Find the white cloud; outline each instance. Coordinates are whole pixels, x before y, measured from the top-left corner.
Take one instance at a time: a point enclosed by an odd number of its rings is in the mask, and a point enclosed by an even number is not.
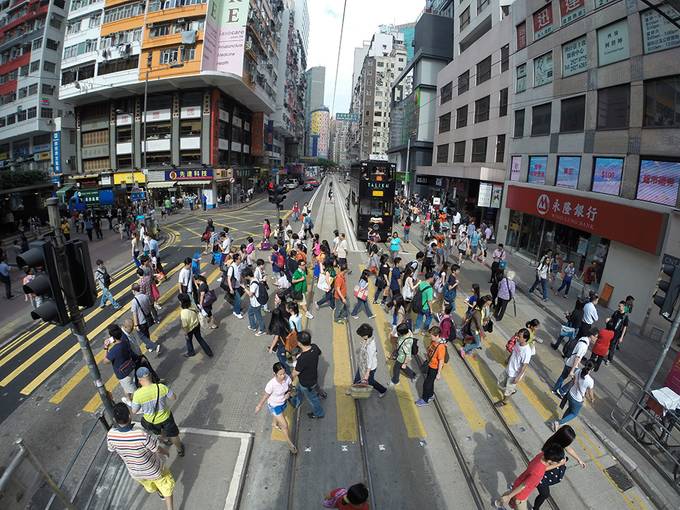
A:
[[[381,24],[399,24],[415,22],[425,4],[425,0],[347,0],[342,48],[340,57],[335,106],[335,112],[347,112],[350,104],[354,48],[362,45],[362,41],[369,40]],[[332,108],[337,55],[344,0],[308,0],[310,23],[309,54],[307,60],[308,67],[326,66],[325,102],[328,107]]]

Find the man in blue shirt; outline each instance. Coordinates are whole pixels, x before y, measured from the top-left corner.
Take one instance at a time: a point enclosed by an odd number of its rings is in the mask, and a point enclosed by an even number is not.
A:
[[[6,293],[6,297],[8,300],[14,297],[11,293],[11,286],[10,269],[5,257],[4,254],[0,260],[0,280],[5,286]]]

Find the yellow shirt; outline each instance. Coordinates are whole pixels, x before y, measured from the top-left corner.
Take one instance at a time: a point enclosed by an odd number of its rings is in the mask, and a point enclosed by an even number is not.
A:
[[[186,309],[182,309],[180,315],[181,325],[184,331],[188,333],[188,332],[192,331],[200,325],[198,314],[194,307]]]

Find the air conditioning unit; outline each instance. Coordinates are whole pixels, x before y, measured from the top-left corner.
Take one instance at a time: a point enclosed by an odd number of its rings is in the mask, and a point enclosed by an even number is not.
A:
[[[155,23],[149,23],[148,25],[147,23],[147,28],[152,29],[153,29],[155,25],[153,24]]]

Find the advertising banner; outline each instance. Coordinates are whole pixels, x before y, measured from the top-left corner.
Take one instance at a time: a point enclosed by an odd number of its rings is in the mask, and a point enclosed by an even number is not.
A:
[[[658,254],[664,237],[668,214],[593,198],[514,185],[508,185],[506,207],[593,234],[634,247],[652,254]]]
[[[680,30],[674,25],[654,10],[650,9],[641,13],[641,18],[642,30],[644,53],[650,53],[664,50],[680,46]],[[675,10],[668,5],[659,5],[659,9],[673,17],[680,16]]]
[[[546,171],[547,165],[547,156],[530,156],[529,161],[528,182],[536,184],[545,184]]]
[[[493,186],[490,205],[491,208],[500,208],[502,200],[503,184],[494,184]]]
[[[637,199],[675,207],[677,200],[678,190],[680,182],[680,162],[658,161],[641,159],[637,196]]]
[[[561,25],[563,26],[568,24],[585,15],[585,0],[560,0],[560,5]]]
[[[512,156],[511,161],[511,170],[510,181],[519,181],[521,172],[522,160],[522,156]]]
[[[550,3],[533,14],[533,18],[534,40],[544,37],[553,31],[553,21],[552,4]]]
[[[556,186],[564,187],[574,189],[577,187],[581,158],[576,156],[560,156],[558,159]]]
[[[592,191],[612,195],[619,196],[622,177],[624,160],[621,158],[607,158],[597,157],[594,162],[593,178]]]
[[[52,135],[52,174],[56,176],[60,175],[62,173],[61,160],[61,131],[55,131]]]
[[[587,44],[586,37],[584,36],[563,45],[562,49],[563,75],[564,77],[579,73],[587,70],[588,65],[587,60]]]
[[[210,0],[206,18],[201,71],[215,71],[233,74],[237,76],[243,76],[243,65],[247,17],[250,4],[249,0],[232,0],[228,2],[221,0]]]
[[[210,168],[204,169],[180,169],[165,171],[165,181],[199,180],[211,180],[213,177],[213,169]]]
[[[630,52],[629,48],[628,29],[628,23],[627,18],[609,25],[597,31],[598,47],[598,65],[602,66],[606,65],[629,58]]]
[[[553,81],[553,64],[552,51],[534,59],[534,85],[535,87],[547,84]]]
[[[478,200],[477,207],[489,207],[491,202],[491,198],[493,187],[491,183],[481,182],[479,186]]]

